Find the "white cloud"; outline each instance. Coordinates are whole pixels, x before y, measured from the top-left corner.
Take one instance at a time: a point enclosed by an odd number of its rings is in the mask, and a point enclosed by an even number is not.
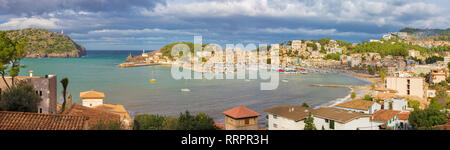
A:
[[[19,29],[35,27],[37,28],[54,29],[58,29],[62,28],[58,25],[58,22],[60,22],[60,19],[54,18],[48,18],[34,17],[26,18],[28,17],[24,17],[22,18],[13,18],[6,22],[2,24],[0,24],[0,29],[3,30],[8,30]]]
[[[283,34],[289,34],[306,35],[310,35],[329,36],[375,36],[378,34],[373,34],[361,32],[340,32],[333,28],[334,29],[315,29],[297,28],[266,28],[262,29],[253,29],[254,32],[264,33]]]

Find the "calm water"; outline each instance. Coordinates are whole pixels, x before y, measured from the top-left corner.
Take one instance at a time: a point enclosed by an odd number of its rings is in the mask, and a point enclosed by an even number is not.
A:
[[[284,76],[280,76],[280,79],[289,79],[288,83],[280,82],[279,86],[276,90],[270,91],[263,91],[259,90],[261,81],[253,80],[249,82],[242,80],[173,80],[170,74],[170,67],[160,66],[152,66],[128,68],[121,68],[116,65],[123,62],[131,52],[135,55],[139,55],[141,51],[88,51],[87,57],[77,58],[33,58],[21,60],[28,67],[21,70],[21,75],[28,75],[28,70],[34,70],[34,76],[42,76],[46,74],[56,74],[59,80],[65,77],[69,77],[69,83],[68,92],[72,94],[74,102],[80,104],[79,92],[90,90],[96,90],[104,92],[106,96],[105,103],[123,104],[131,114],[138,113],[155,113],[169,115],[176,115],[185,110],[193,112],[206,112],[216,120],[223,122],[223,116],[220,112],[239,105],[243,105],[265,115],[263,110],[279,105],[301,105],[304,101],[313,106],[326,104],[335,99],[345,97],[351,91],[347,88],[312,87],[311,84],[334,84],[357,85],[369,84],[366,82],[352,77],[341,75],[325,74]],[[58,97],[59,103],[62,103],[62,88],[58,81]],[[183,88],[190,88],[191,92],[185,94],[179,90]],[[158,80],[154,83],[148,82],[152,77]]]

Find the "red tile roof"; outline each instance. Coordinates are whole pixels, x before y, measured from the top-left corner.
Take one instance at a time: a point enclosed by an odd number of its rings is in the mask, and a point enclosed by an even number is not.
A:
[[[91,127],[103,121],[103,123],[114,122],[119,122],[120,120],[120,115],[105,111],[87,107],[76,104],[72,104],[72,107],[69,109],[65,110],[65,112],[63,114],[75,116],[84,116],[89,118],[89,127]]]
[[[213,124],[221,130],[226,130],[225,125],[223,125],[223,124],[219,122],[216,122]]]
[[[222,113],[230,117],[235,118],[244,118],[255,117],[260,116],[260,114],[244,106],[238,106],[236,107],[225,111]]]
[[[0,111],[0,130],[82,130],[87,129],[88,118],[81,116],[75,116],[55,114],[42,114],[36,113],[20,112]]]
[[[399,118],[397,119],[402,120],[408,120],[409,118],[410,112],[402,112],[399,114]]]
[[[375,121],[386,122],[393,118],[398,114],[400,113],[400,111],[388,110],[385,109],[383,110],[376,111],[373,115],[373,119],[371,119]]]

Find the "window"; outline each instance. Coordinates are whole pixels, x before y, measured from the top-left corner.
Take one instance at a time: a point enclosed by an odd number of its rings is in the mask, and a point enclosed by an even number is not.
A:
[[[40,108],[39,111],[39,113],[42,113],[42,108]]]
[[[407,90],[407,95],[410,95],[410,90]]]
[[[42,91],[39,91],[39,95],[42,96]]]
[[[329,128],[332,129],[334,129],[334,120],[330,120]]]
[[[273,127],[276,128],[277,128],[277,124],[273,124]]]
[[[277,119],[277,115],[273,115],[273,118],[276,119]]]
[[[245,119],[245,124],[248,125],[250,121],[250,119]]]
[[[327,119],[325,119],[325,122],[328,123],[330,121]]]

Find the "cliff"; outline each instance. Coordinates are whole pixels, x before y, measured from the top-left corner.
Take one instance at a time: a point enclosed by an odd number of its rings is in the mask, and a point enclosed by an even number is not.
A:
[[[20,40],[24,38],[27,39],[28,44],[26,48],[27,50],[25,57],[31,58],[46,57],[80,57],[86,55],[86,51],[84,47],[76,43],[68,36],[64,34],[59,33],[43,29],[27,28],[29,29],[17,30],[11,30],[6,32],[9,38],[14,39],[16,38]]]

